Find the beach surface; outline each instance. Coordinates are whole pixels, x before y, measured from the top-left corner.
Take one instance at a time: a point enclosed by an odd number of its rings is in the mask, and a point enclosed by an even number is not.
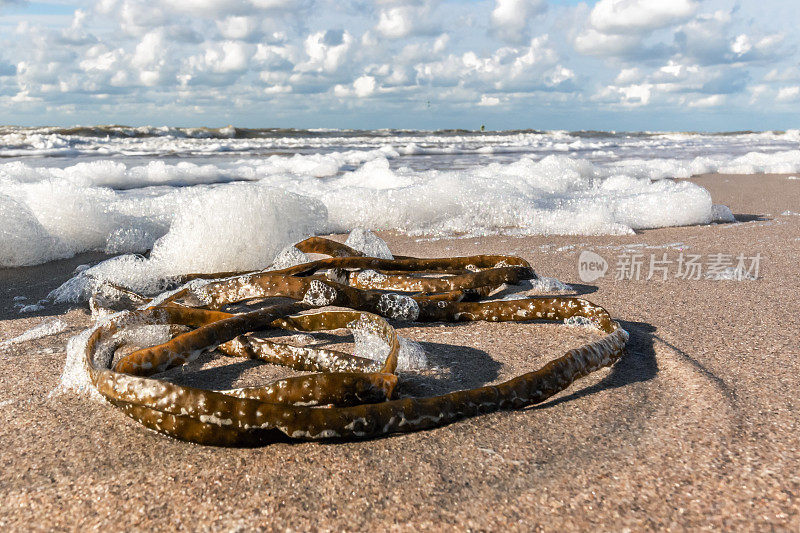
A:
[[[111,406],[68,394],[49,394],[58,386],[68,339],[92,323],[86,307],[49,306],[21,315],[16,304],[33,304],[71,276],[76,266],[103,258],[92,253],[35,267],[0,270],[0,342],[17,336],[45,321],[62,320],[59,334],[0,347],[4,370],[0,377],[0,524],[4,529],[267,530],[436,530],[457,529],[570,530],[643,528],[764,530],[800,528],[800,307],[796,277],[800,261],[800,181],[784,175],[707,175],[691,179],[711,191],[714,203],[729,205],[737,223],[649,230],[626,236],[495,237],[433,240],[381,233],[395,254],[436,257],[487,253],[520,254],[541,274],[572,284],[578,293],[609,310],[631,335],[627,354],[613,367],[595,372],[543,404],[520,411],[493,413],[428,431],[360,442],[275,444],[257,449],[211,448],[175,441],[147,431]],[[588,339],[586,330],[557,324],[471,324],[398,327],[399,334],[422,343],[434,369],[406,377],[406,393],[425,395],[495,383],[540,367]],[[705,267],[715,261],[758,258],[758,280],[687,279],[676,275],[680,253],[698,255]],[[252,363],[228,360],[225,372],[212,372],[213,360],[191,369],[224,386],[255,382],[265,374]],[[578,278],[578,256],[589,249],[608,261],[607,275],[589,283]],[[644,261],[639,275],[617,267],[636,254]],[[647,279],[652,254],[664,268]]]

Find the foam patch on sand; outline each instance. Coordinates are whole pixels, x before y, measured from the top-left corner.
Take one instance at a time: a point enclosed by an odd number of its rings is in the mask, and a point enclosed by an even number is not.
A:
[[[517,285],[507,285],[495,296],[505,300],[515,300],[524,299],[534,295],[549,294],[556,292],[570,292],[574,290],[572,286],[561,281],[554,277],[539,276],[535,279],[531,280],[521,280]]]
[[[101,401],[102,397],[92,384],[85,358],[85,352],[89,338],[94,331],[94,328],[90,328],[73,337],[68,341],[64,366],[58,385],[49,395],[51,397],[71,393]]]
[[[385,259],[393,259],[393,256],[386,242],[369,230],[361,227],[357,227],[352,229],[345,243],[348,246],[363,253],[368,256]]]
[[[41,338],[58,334],[66,330],[68,326],[65,322],[60,319],[47,320],[17,336],[0,342],[0,348],[12,346],[12,345],[22,343]]]
[[[87,299],[96,286],[105,281],[124,286],[138,292],[151,293],[159,292],[178,275],[193,272],[212,272],[258,270],[270,264],[279,252],[299,240],[324,228],[325,208],[318,201],[276,189],[248,184],[231,184],[194,195],[180,204],[168,232],[154,243],[149,258],[136,255],[121,255],[81,271],[73,278],[51,293],[50,297],[57,301],[79,301]]]
[[[377,334],[368,327],[353,327],[351,330],[354,337],[355,345],[353,355],[383,363],[388,355],[390,346]],[[398,339],[400,347],[398,355],[397,371],[415,371],[427,369],[429,365],[427,355],[422,345],[417,342],[398,335]]]
[[[718,204],[713,204],[712,207],[712,222],[719,223],[731,223],[735,222],[735,218],[730,208],[724,205]]]

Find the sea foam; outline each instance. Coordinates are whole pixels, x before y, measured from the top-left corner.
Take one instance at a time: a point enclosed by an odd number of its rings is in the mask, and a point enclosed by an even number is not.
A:
[[[83,276],[96,276],[112,267],[126,271],[126,280],[158,275],[163,278],[181,273],[258,269],[268,266],[280,250],[307,235],[364,228],[401,231],[411,235],[566,234],[624,234],[645,228],[710,223],[714,218],[709,192],[691,183],[629,175],[579,159],[553,154],[538,161],[526,156],[509,163],[491,163],[458,170],[415,170],[408,167],[393,168],[384,152],[255,158],[205,164],[152,162],[143,165],[104,161],[78,164],[64,168],[35,168],[19,161],[0,166],[0,218],[4,224],[0,239],[0,264],[8,266],[30,265],[94,250],[115,254],[151,252],[148,259],[122,255],[115,263],[86,271]],[[321,171],[321,157],[334,167]],[[387,250],[370,250],[371,254],[386,255]]]

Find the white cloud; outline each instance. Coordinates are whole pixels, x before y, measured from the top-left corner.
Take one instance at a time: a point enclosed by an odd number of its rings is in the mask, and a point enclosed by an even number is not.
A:
[[[36,117],[95,111],[106,122],[119,110],[150,110],[154,117],[172,117],[182,110],[215,109],[226,118],[232,108],[257,109],[264,115],[302,113],[311,124],[320,113],[357,108],[359,99],[367,99],[376,117],[391,109],[405,117],[404,111],[431,100],[435,103],[426,116],[441,112],[455,116],[478,105],[485,110],[501,107],[512,118],[545,102],[568,108],[614,109],[620,106],[684,111],[690,107],[747,108],[753,102],[798,106],[800,39],[788,23],[757,16],[759,10],[718,9],[724,0],[601,0],[592,7],[534,0],[500,0],[476,2],[443,2],[439,0],[348,0],[338,3],[307,0],[88,0],[73,16],[56,19],[19,18],[0,22],[7,34],[0,33],[0,104],[13,111],[23,107]]]
[[[641,47],[641,37],[634,35],[622,35],[606,34],[592,28],[582,33],[577,35],[574,41],[575,50],[586,55],[605,56],[617,56],[626,54],[627,52]]]
[[[358,78],[353,82],[354,93],[357,97],[362,98],[372,95],[375,91],[376,85],[375,79],[371,76],[362,76]]]
[[[202,61],[204,70],[208,70],[218,73],[240,72],[247,69],[250,56],[251,56],[248,46],[240,42],[231,41],[227,41],[207,48]]]
[[[800,86],[792,86],[788,87],[783,87],[779,89],[776,99],[781,102],[791,102],[800,100]]]
[[[724,104],[725,100],[725,95],[717,94],[707,96],[695,99],[688,102],[688,106],[698,108],[715,107]]]
[[[531,39],[528,47],[503,47],[488,56],[480,56],[472,51],[459,55],[451,54],[439,61],[421,62],[414,66],[418,77],[423,82],[446,86],[459,84],[480,89],[513,92],[521,90],[539,90],[552,89],[573,78],[574,72],[558,64],[558,54],[550,46],[547,36]]]
[[[439,21],[434,13],[439,0],[391,0],[387,2],[378,2],[385,5],[379,10],[377,23],[374,27],[374,31],[380,36],[386,39],[394,40],[418,36],[427,36],[440,33]]]
[[[615,85],[629,85],[637,82],[642,79],[642,74],[640,69],[636,67],[631,68],[623,68],[616,77],[614,81]]]
[[[131,60],[131,65],[138,68],[154,67],[164,63],[165,53],[166,53],[163,33],[159,31],[154,31],[145,35],[135,49],[134,54]]]
[[[491,14],[491,23],[495,35],[508,42],[518,43],[530,38],[529,24],[535,16],[545,11],[546,7],[544,0],[496,0],[494,9]]]
[[[694,0],[600,0],[593,8],[584,21],[583,28],[573,37],[573,45],[579,53],[602,57],[627,58],[651,58],[665,55],[668,46],[664,43],[646,46],[645,41],[652,36],[654,31],[671,28],[690,19],[698,8],[698,3]]]
[[[335,72],[344,62],[354,40],[349,32],[342,30],[329,30],[317,32],[308,36],[303,46],[309,59],[297,67],[299,71],[317,71],[331,73]]]
[[[800,67],[796,66],[789,66],[785,67],[772,69],[763,79],[767,81],[789,81],[800,80]]]
[[[745,34],[741,34],[736,37],[734,41],[731,45],[731,49],[735,54],[740,56],[752,50],[753,46],[751,42],[749,37]]]
[[[639,33],[669,26],[687,19],[696,11],[698,4],[692,0],[600,0],[592,10],[589,20],[593,27],[600,32],[614,34]]]
[[[400,7],[393,7],[387,10],[381,10],[379,21],[375,29],[381,35],[388,38],[395,39],[404,37],[411,33],[413,26],[413,22],[415,13],[413,8],[409,6],[404,6]]]
[[[611,86],[607,88],[607,93],[616,93],[619,103],[629,106],[642,106],[647,105],[650,101],[652,93],[652,84],[632,84],[630,85],[617,87]]]
[[[229,16],[217,22],[220,33],[225,39],[240,40],[245,40],[257,35],[259,33],[260,23],[259,18],[252,16]]]
[[[434,42],[432,50],[434,54],[439,54],[443,52],[447,47],[447,46],[450,41],[450,35],[445,33],[438,36]]]

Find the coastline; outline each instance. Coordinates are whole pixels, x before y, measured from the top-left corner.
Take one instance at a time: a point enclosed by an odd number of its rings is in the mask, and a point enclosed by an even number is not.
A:
[[[516,529],[726,528],[749,529],[800,527],[800,417],[796,392],[800,387],[800,323],[794,278],[800,259],[800,216],[781,214],[800,207],[800,183],[780,175],[706,175],[690,179],[711,191],[714,202],[730,206],[739,223],[655,229],[624,236],[573,236],[495,237],[433,240],[381,233],[394,253],[423,256],[511,253],[528,259],[538,273],[573,284],[585,297],[607,308],[631,334],[628,355],[614,367],[592,374],[544,404],[523,411],[494,413],[429,431],[362,442],[278,444],[254,450],[203,448],[148,433],[108,406],[67,395],[47,398],[60,376],[67,339],[90,324],[86,311],[60,306],[21,316],[11,306],[14,295],[33,303],[70,276],[76,265],[100,258],[97,254],[27,268],[0,270],[0,339],[9,339],[52,317],[63,320],[68,328],[60,334],[14,345],[1,352],[7,369],[1,379],[2,460],[0,524],[10,528],[93,527],[232,529],[266,525],[270,528],[439,529],[446,524],[479,529],[507,526]],[[532,370],[580,343],[582,332],[555,325],[477,324],[399,328],[400,334],[423,343],[433,363],[443,370],[419,377],[414,386],[420,394],[478,386]],[[613,280],[614,259],[631,246],[645,254],[761,254],[761,279],[754,281],[684,280]],[[577,275],[578,253],[589,248],[608,260],[612,271],[597,281],[581,284]]]

